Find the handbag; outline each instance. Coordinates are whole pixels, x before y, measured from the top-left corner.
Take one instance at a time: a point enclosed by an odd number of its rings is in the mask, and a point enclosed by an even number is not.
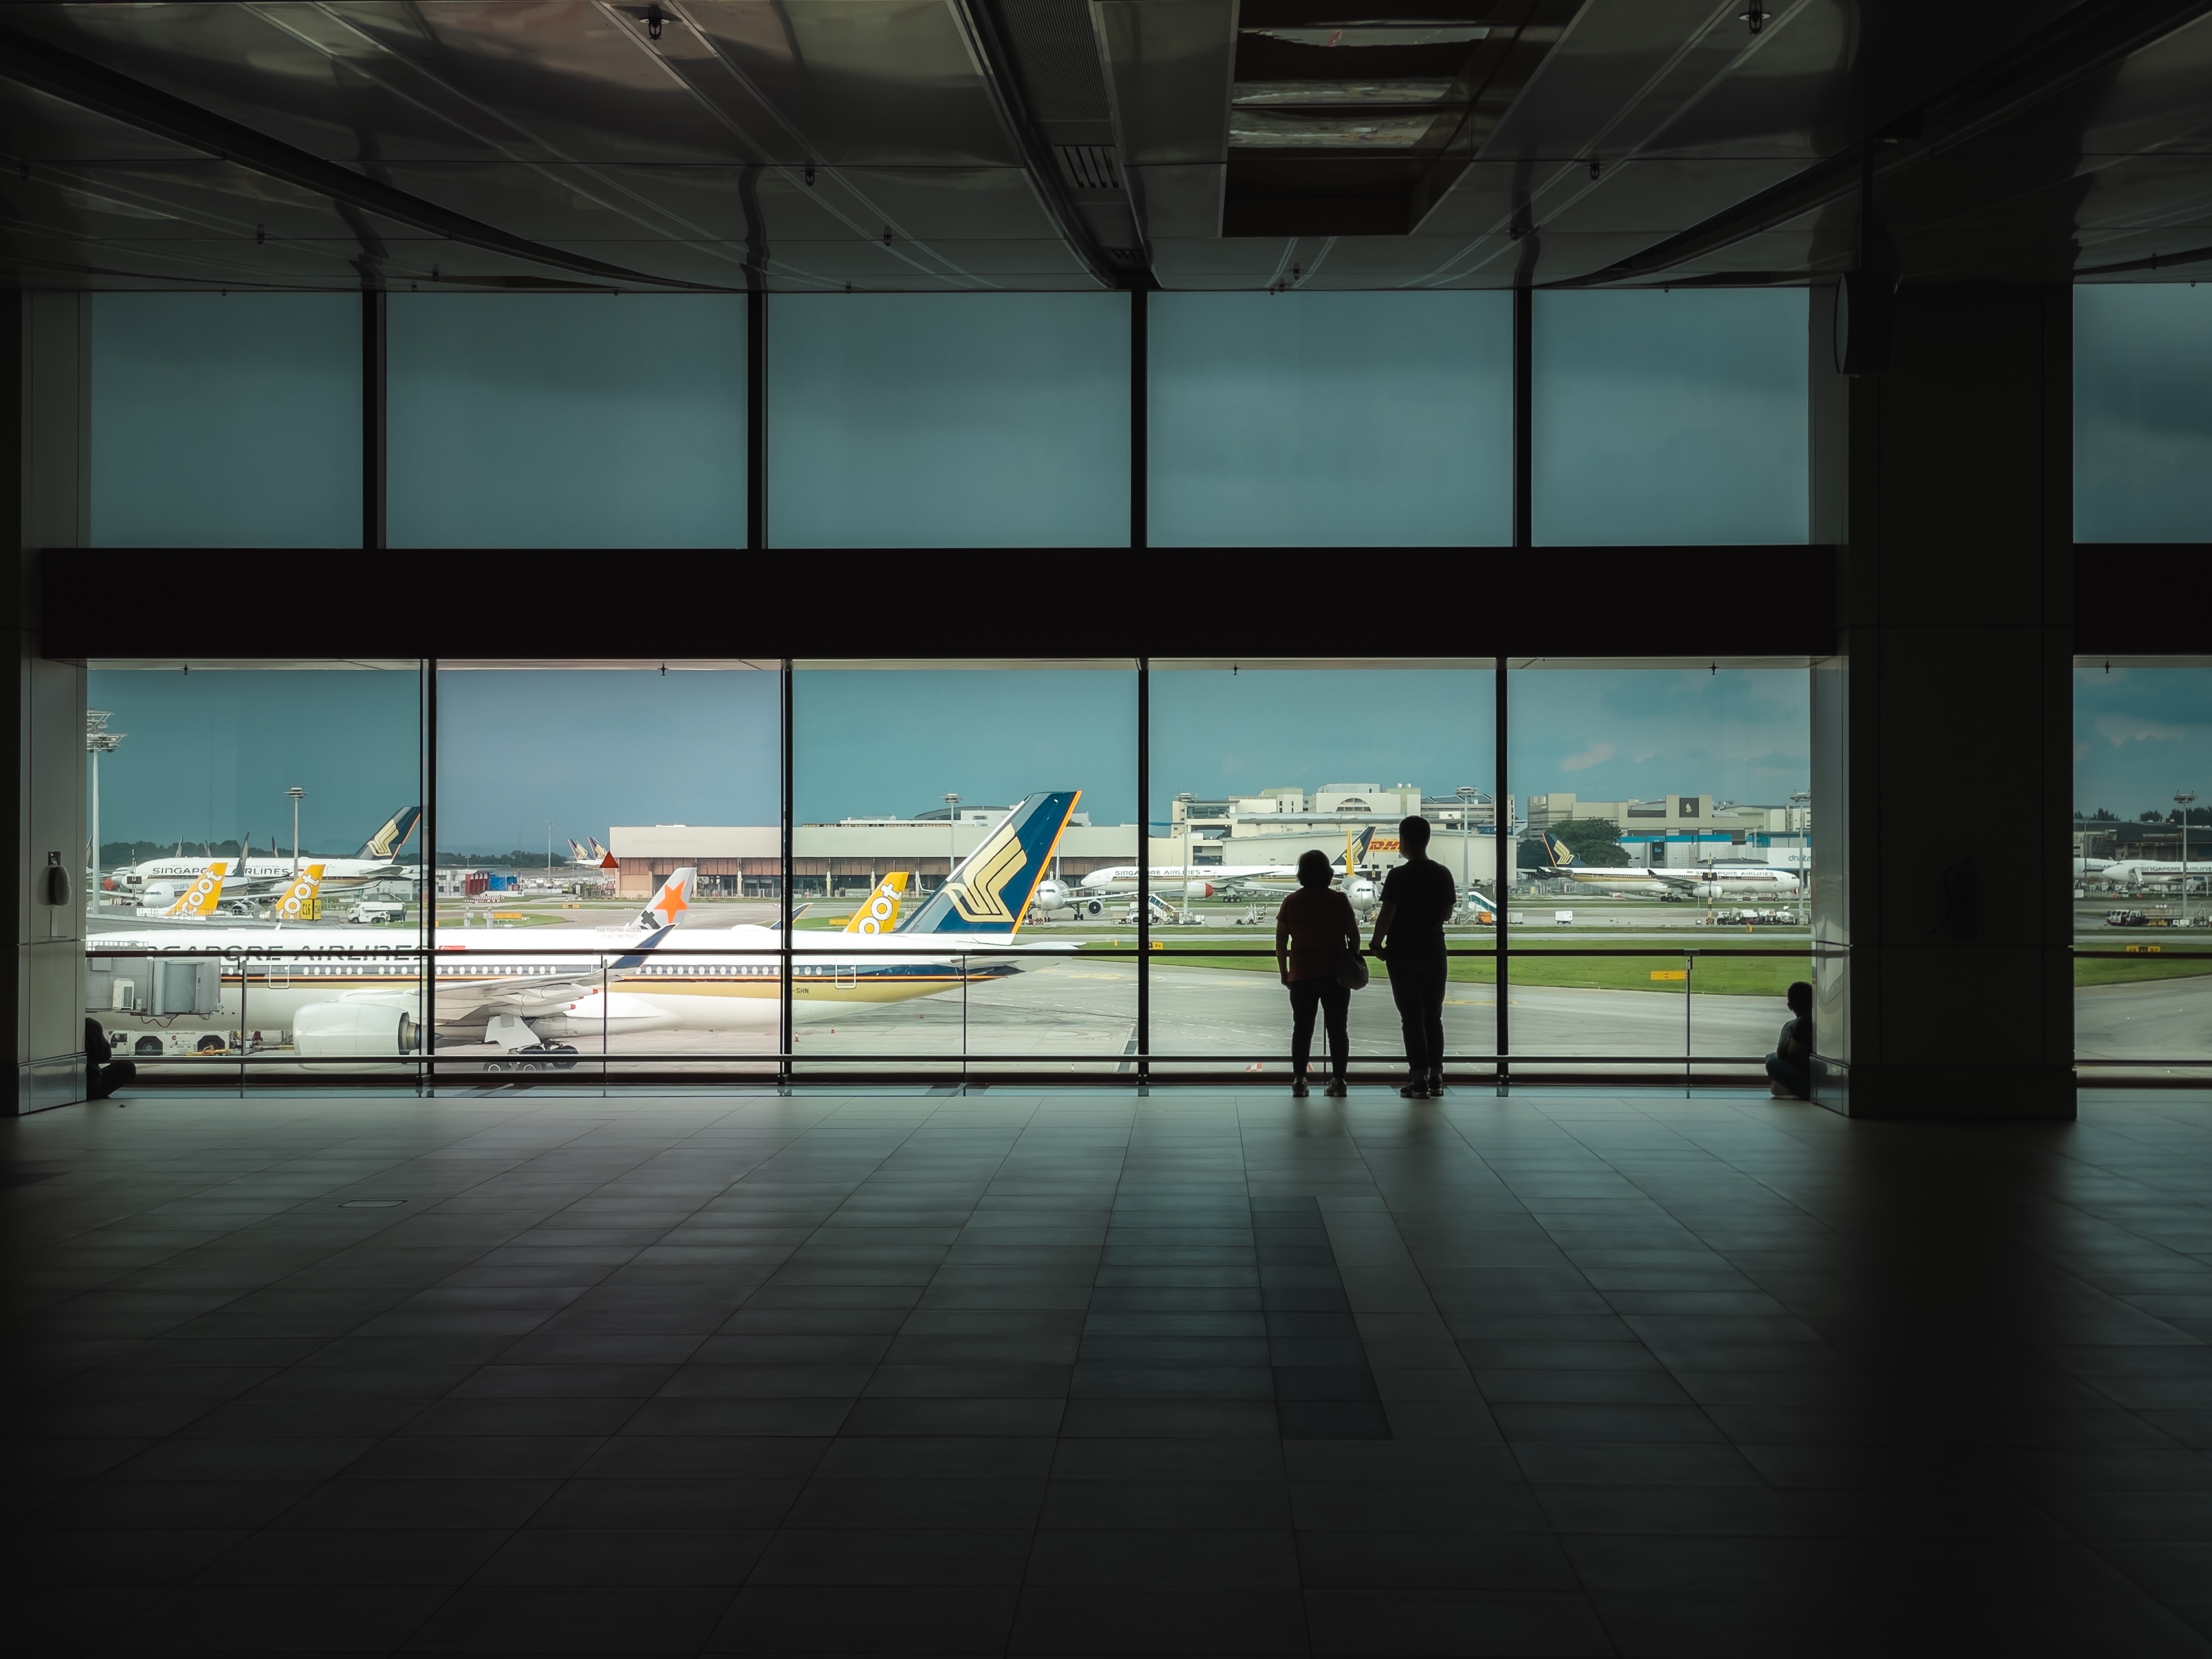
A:
[[[1334,975],[1336,983],[1351,992],[1366,988],[1370,982],[1370,971],[1364,955],[1358,952],[1340,955]]]

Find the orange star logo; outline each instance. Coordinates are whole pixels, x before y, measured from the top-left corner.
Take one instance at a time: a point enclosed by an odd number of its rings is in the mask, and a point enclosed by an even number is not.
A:
[[[665,896],[660,903],[653,907],[669,924],[672,924],[678,914],[690,908],[684,897],[681,884],[671,884],[666,888]]]

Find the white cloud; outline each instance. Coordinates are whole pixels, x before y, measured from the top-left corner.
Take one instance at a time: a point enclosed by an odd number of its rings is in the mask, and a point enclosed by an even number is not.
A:
[[[1616,752],[1613,744],[1599,742],[1577,753],[1563,757],[1559,763],[1562,771],[1573,772],[1587,769],[1612,758]]]
[[[2094,723],[2098,734],[2116,745],[2132,741],[2161,741],[2184,739],[2197,734],[2195,728],[2122,715],[2100,715]]]

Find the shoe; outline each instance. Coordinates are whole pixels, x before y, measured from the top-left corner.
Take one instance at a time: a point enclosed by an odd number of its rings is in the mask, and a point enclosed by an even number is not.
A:
[[[1303,1076],[1292,1079],[1291,1091],[1293,1097],[1301,1098],[1307,1097],[1310,1092],[1308,1083]]]
[[[1780,1082],[1775,1082],[1771,1085],[1771,1093],[1773,1097],[1779,1098],[1795,1099],[1798,1097],[1794,1091]]]
[[[1349,1095],[1346,1080],[1340,1078],[1332,1079],[1323,1091],[1326,1097],[1333,1098],[1346,1098]]]
[[[1423,1077],[1408,1083],[1399,1090],[1401,1096],[1410,1100],[1425,1100],[1432,1097],[1427,1084],[1426,1078]]]
[[[1428,1077],[1428,1087],[1431,1097],[1441,1097],[1445,1091],[1444,1079],[1441,1067],[1431,1069]]]

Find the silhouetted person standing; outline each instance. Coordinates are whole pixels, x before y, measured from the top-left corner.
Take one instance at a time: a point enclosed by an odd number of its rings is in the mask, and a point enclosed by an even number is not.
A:
[[[1339,978],[1339,968],[1358,951],[1358,922],[1346,896],[1331,888],[1332,867],[1327,856],[1316,849],[1303,853],[1297,865],[1298,890],[1285,898],[1279,909],[1276,927],[1276,947],[1281,979],[1290,993],[1293,1015],[1293,1096],[1308,1095],[1307,1073],[1316,1010],[1323,1012],[1333,1073],[1325,1092],[1333,1098],[1346,1096],[1349,989]]]
[[[1401,862],[1387,875],[1370,948],[1387,963],[1393,997],[1401,1016],[1410,1077],[1400,1093],[1409,1099],[1426,1099],[1443,1092],[1442,1009],[1445,991],[1447,963],[1444,927],[1456,905],[1456,888],[1448,869],[1426,856],[1431,828],[1425,817],[1406,817],[1400,825]]]

